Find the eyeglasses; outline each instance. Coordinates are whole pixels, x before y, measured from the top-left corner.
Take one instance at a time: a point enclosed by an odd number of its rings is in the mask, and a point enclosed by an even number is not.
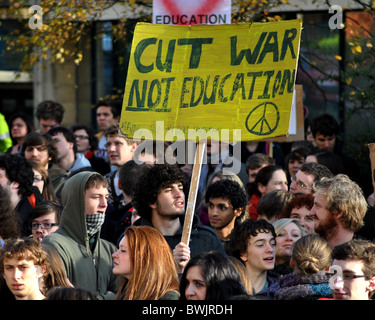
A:
[[[336,276],[336,277],[341,279],[345,281],[350,281],[357,278],[364,278],[367,276],[363,275],[357,275],[350,273],[341,273],[343,274],[336,273],[332,273],[326,272],[326,275],[331,278],[331,277]]]
[[[56,223],[42,223],[40,224],[36,223],[32,223],[31,226],[32,230],[36,231],[37,230],[38,230],[40,226],[43,230],[44,229],[48,230],[55,226],[57,226],[60,224]]]
[[[291,177],[291,182],[295,182],[297,187],[308,190],[312,190],[313,188],[307,186],[302,182],[300,180],[296,180],[296,178],[295,177]]]
[[[89,136],[79,135],[74,135],[75,138],[81,140],[89,139]]]
[[[39,177],[41,178],[38,177],[34,177],[34,181],[33,179],[34,183],[38,183],[42,181],[44,181],[44,177]]]

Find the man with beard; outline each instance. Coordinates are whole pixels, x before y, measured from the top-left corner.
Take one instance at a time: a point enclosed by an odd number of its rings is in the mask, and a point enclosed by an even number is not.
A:
[[[319,181],[314,184],[315,194],[314,204],[311,210],[311,214],[316,219],[315,232],[327,240],[332,248],[353,239],[354,233],[360,229],[363,225],[363,221],[367,208],[366,200],[360,187],[346,175],[339,174],[331,178],[325,178]]]
[[[190,239],[189,246],[181,242],[185,213],[185,195],[188,190],[188,185],[184,173],[177,165],[163,164],[157,164],[148,168],[140,177],[135,187],[132,203],[138,214],[141,218],[136,221],[133,225],[147,225],[155,227],[162,233],[173,252],[174,257],[178,265],[178,271],[182,273],[189,259],[201,252],[215,250],[225,254],[225,251],[216,232],[211,228],[199,224],[197,216],[194,216]]]

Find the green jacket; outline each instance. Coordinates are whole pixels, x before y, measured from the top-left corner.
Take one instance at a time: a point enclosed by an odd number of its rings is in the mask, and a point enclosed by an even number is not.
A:
[[[113,265],[112,255],[117,249],[113,244],[105,240],[99,238],[99,232],[96,236],[96,243],[93,252],[90,249],[86,226],[84,202],[85,186],[88,179],[94,172],[83,171],[77,174],[66,181],[62,192],[62,196],[61,200],[64,207],[61,217],[60,225],[58,230],[43,239],[43,244],[48,244],[53,246],[61,256],[65,269],[67,277],[75,287],[82,288],[94,292],[98,294],[99,299],[113,299],[116,289],[117,277],[112,273]],[[114,294],[105,294],[110,291]]]
[[[5,118],[3,114],[0,113],[0,152],[2,153],[6,153],[6,152],[13,144],[12,140],[10,136],[8,123],[7,123]]]

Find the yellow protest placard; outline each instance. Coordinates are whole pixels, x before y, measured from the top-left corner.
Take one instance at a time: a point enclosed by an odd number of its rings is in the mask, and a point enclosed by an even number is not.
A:
[[[216,139],[228,141],[248,141],[287,135],[289,126],[290,117],[300,44],[300,36],[302,24],[300,20],[288,20],[279,22],[226,25],[202,25],[188,26],[158,25],[142,23],[136,25],[126,83],[120,124],[121,132],[131,137],[142,136],[148,139],[172,141],[191,138],[190,133],[207,133],[215,131],[219,134]]]

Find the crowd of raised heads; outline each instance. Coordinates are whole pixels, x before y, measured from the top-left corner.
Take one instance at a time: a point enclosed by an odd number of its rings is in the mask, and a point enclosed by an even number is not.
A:
[[[364,179],[355,160],[343,152],[337,121],[330,114],[323,114],[306,123],[306,139],[290,143],[273,143],[261,141],[240,142],[240,147],[208,139],[206,143],[206,161],[200,165],[199,176],[194,176],[193,165],[178,162],[180,148],[172,143],[156,141],[138,141],[130,138],[120,132],[121,101],[101,100],[95,105],[96,128],[80,123],[65,127],[63,105],[54,101],[42,101],[36,109],[37,126],[29,114],[13,113],[2,126],[7,129],[0,144],[0,293],[0,300],[206,300],[210,301],[241,300],[371,300],[375,289],[375,203],[370,171]]]

